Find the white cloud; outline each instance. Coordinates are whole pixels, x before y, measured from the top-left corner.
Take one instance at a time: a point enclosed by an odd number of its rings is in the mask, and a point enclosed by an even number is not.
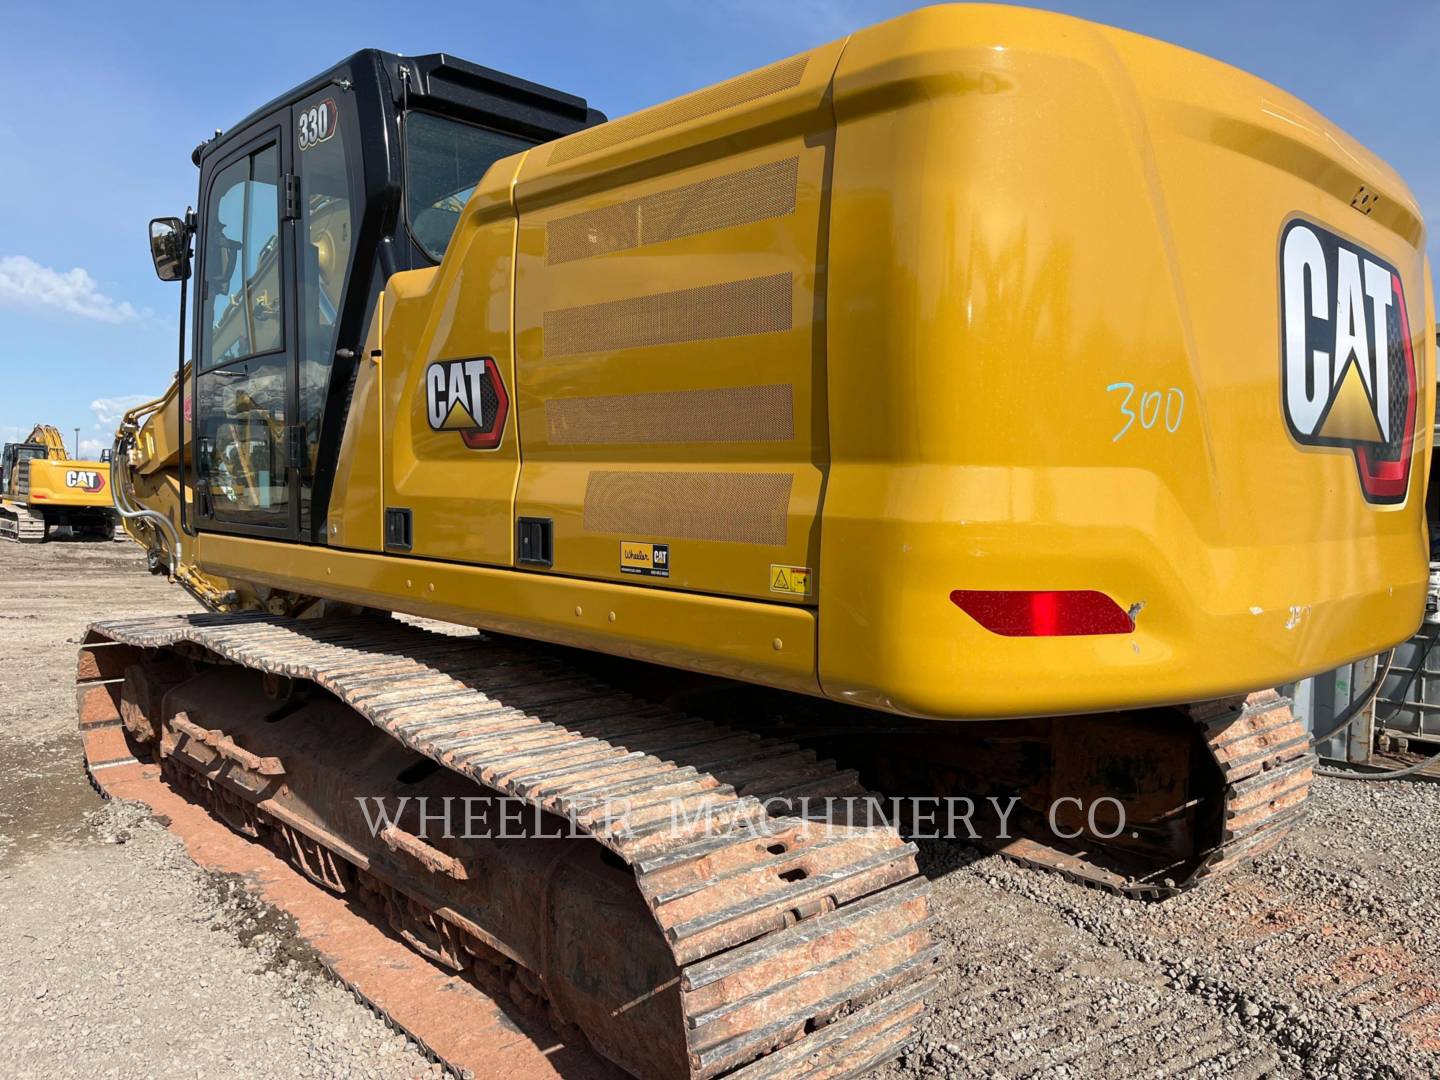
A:
[[[77,267],[67,271],[59,271],[42,265],[23,255],[0,256],[0,306],[33,310],[54,309],[82,317],[109,323],[129,322],[140,317],[140,313],[128,302],[115,300],[100,291],[97,283],[85,269]]]
[[[90,408],[96,418],[96,430],[111,432],[115,430],[126,411],[148,401],[152,400],[152,396],[134,394],[92,400]]]
[[[79,445],[80,460],[98,460],[102,452],[113,448],[113,440],[104,440],[89,438],[82,438]]]

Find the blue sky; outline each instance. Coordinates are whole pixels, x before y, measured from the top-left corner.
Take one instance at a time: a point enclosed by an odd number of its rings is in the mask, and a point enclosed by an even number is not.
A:
[[[837,37],[920,5],[886,0],[750,0],[679,2],[396,5],[354,0],[334,5],[129,5],[57,2],[9,6],[6,15],[7,54],[16,62],[11,106],[0,113],[0,438],[10,440],[40,420],[107,446],[122,402],[160,393],[174,367],[177,290],[155,280],[143,239],[149,217],[179,212],[196,197],[190,150],[217,127],[228,127],[251,109],[358,48],[370,45],[406,53],[443,51],[577,93],[614,118]],[[1254,72],[1306,100],[1387,159],[1408,181],[1429,221],[1440,221],[1440,125],[1440,1],[1305,2],[1058,0],[1038,4],[1175,42]],[[1436,227],[1431,227],[1430,256],[1440,266]]]

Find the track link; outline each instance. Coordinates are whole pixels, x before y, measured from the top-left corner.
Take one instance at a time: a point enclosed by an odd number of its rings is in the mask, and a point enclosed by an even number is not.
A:
[[[998,847],[999,853],[1019,863],[1059,874],[1087,886],[1142,899],[1164,899],[1219,876],[1275,847],[1291,830],[1303,814],[1317,759],[1310,748],[1306,729],[1293,715],[1290,701],[1271,688],[1247,695],[1184,706],[1180,711],[1196,726],[1220,773],[1220,786],[1214,797],[1220,819],[1211,846],[1175,862],[1164,862],[1140,874],[1127,875],[1108,867],[1084,849],[1071,850],[1027,836]]]
[[[864,796],[857,779],[799,747],[686,716],[618,692],[559,662],[542,646],[442,635],[392,621],[346,620],[308,623],[255,614],[170,617],[95,623],[79,657],[79,712],[90,773],[103,788],[108,770],[134,763],[137,750],[121,721],[126,682],[146,659],[225,664],[321,688],[396,742],[484,789],[573,822],[629,868],[678,975],[653,993],[678,995],[685,1076],[696,1078],[835,1080],[860,1073],[902,1050],[921,1018],[937,951],[928,934],[928,884],[916,873],[916,850],[887,825],[806,821],[794,815],[799,800]],[[280,799],[255,797],[239,813],[242,832],[257,813],[300,835],[293,857],[321,881],[347,860],[372,892],[399,889],[431,931],[485,933],[424,890],[390,878],[340,844],[285,811]],[[225,732],[205,728],[184,712],[165,718],[169,775],[223,805],[237,800],[218,778],[236,767],[257,780],[285,766],[242,750]],[[467,878],[463,863],[396,829],[385,842],[454,881]],[[572,1016],[598,1049],[640,1074],[663,1075],[637,1064],[583,1018]],[[174,770],[200,746],[214,767]],[[552,1002],[566,998],[564,988],[550,987]]]
[[[1192,718],[1203,726],[1207,745],[1219,766],[1225,781],[1221,842],[1206,854],[1192,876],[1184,884],[1188,886],[1216,876],[1271,849],[1285,837],[1303,813],[1317,760],[1303,724],[1294,717],[1290,701],[1272,689],[1254,692],[1246,697],[1221,700],[1189,707]]]
[[[0,537],[13,541],[25,543],[36,543],[45,542],[47,535],[45,520],[43,514],[32,510],[28,506],[8,502],[0,506]]]

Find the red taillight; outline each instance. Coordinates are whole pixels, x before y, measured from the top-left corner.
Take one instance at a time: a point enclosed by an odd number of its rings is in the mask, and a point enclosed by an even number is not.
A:
[[[1104,593],[1092,590],[958,590],[950,594],[951,601],[991,632],[1005,636],[1066,636],[1108,634],[1127,634],[1134,631],[1135,623],[1129,614]]]

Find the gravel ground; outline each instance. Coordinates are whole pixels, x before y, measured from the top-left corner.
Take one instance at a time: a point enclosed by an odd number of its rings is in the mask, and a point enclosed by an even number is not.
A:
[[[196,869],[177,839],[135,805],[102,803],[85,781],[72,711],[75,652],[85,623],[102,615],[193,610],[184,592],[146,574],[139,549],[130,543],[15,545],[0,541],[0,927],[0,1070],[6,1077],[351,1077],[389,1080],[430,1074],[425,1058],[327,976],[278,915],[257,905],[236,881]]]
[[[884,1078],[1162,1076],[1285,1077],[1435,1077],[1440,1071],[1440,785],[1425,782],[1366,785],[1325,779],[1318,783],[1310,816],[1284,844],[1217,887],[1203,888],[1158,904],[1137,904],[993,859],[955,845],[931,844],[922,851],[928,873],[935,878],[946,968],[929,1027],[907,1057],[878,1072]]]
[[[871,1080],[1032,1076],[1416,1077],[1440,1075],[1440,787],[1419,781],[1366,785],[1320,781],[1309,818],[1283,846],[1224,882],[1158,905],[1125,901],[988,857],[960,844],[923,844],[922,863],[935,884],[936,931],[945,947],[944,971],[931,1018],[917,1045]],[[99,616],[190,610],[183,593],[146,574],[136,547],[63,543],[0,547],[0,961],[0,1016],[6,1075],[60,1077],[276,1076],[411,1077],[435,1072],[416,1051],[326,977],[283,917],[258,905],[234,881],[197,870],[171,835],[134,807],[100,802],[82,778],[71,687],[75,650],[84,623]]]

